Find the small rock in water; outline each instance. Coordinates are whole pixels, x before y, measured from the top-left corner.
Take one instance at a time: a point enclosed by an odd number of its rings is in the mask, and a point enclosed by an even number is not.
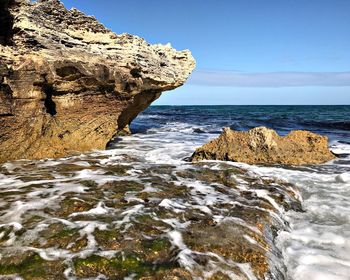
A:
[[[285,164],[289,165],[320,164],[331,160],[336,157],[328,148],[328,138],[308,131],[304,131],[300,130],[292,131],[286,136],[282,137],[278,135],[276,131],[263,127],[258,127],[245,132],[234,131],[229,128],[225,128],[222,134],[217,138],[197,149],[192,156],[192,161],[196,161],[205,159],[210,160],[225,160],[238,162],[242,162],[250,164]]]
[[[204,133],[206,132],[201,129],[199,128],[194,128],[193,131],[195,133]]]

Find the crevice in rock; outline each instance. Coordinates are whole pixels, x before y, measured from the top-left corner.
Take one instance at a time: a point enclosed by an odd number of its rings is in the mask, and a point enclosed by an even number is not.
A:
[[[57,68],[56,71],[57,75],[58,75],[63,78],[74,75],[78,75],[80,77],[82,76],[80,72],[76,67],[72,66],[64,66],[60,68]]]
[[[56,105],[54,101],[52,100],[53,92],[53,87],[50,85],[45,85],[43,89],[44,92],[46,97],[45,98],[44,103],[46,110],[46,112],[52,116],[55,116],[57,113],[56,109]]]
[[[135,69],[131,69],[130,71],[130,75],[131,74],[133,78],[138,78],[142,77],[141,73],[141,69],[133,68]]]
[[[13,92],[9,85],[5,84],[0,84],[0,117],[5,117],[14,116],[14,115],[12,111],[12,98]],[[1,79],[1,75],[0,77]]]
[[[13,95],[13,92],[11,88],[8,84],[0,84],[0,96],[2,95],[9,99],[11,99]]]
[[[0,117],[12,117],[15,115],[11,113],[7,113],[1,114],[0,112]]]
[[[13,17],[9,11],[10,2],[12,2],[9,0],[0,0],[0,44],[5,46],[13,44],[12,40],[13,34]]]

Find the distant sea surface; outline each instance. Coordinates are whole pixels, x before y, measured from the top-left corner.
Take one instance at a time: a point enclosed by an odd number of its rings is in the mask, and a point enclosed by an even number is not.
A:
[[[160,127],[173,122],[187,124],[205,128],[205,132],[210,133],[220,133],[223,127],[230,127],[236,130],[245,130],[259,126],[266,126],[274,129],[283,135],[294,129],[304,129],[327,135],[332,139],[349,140],[350,134],[350,105],[322,106],[288,106],[263,106],[253,105],[249,106],[241,105],[223,105],[221,106],[151,106],[136,119],[133,123],[134,130]],[[151,122],[144,122],[143,118],[149,118]]]
[[[246,176],[282,181],[297,186],[302,200],[303,211],[283,211],[283,220],[288,226],[280,231],[274,241],[280,253],[268,252],[277,263],[268,279],[302,280],[306,279],[331,280],[348,280],[350,273],[350,106],[151,106],[131,123],[132,135],[120,137],[112,141],[106,151],[97,151],[73,157],[35,161],[17,161],[5,163],[0,169],[0,189],[2,193],[0,204],[0,230],[6,231],[0,237],[0,263],[5,262],[1,255],[11,255],[19,248],[39,254],[43,259],[63,266],[64,277],[68,279],[92,276],[87,274],[94,266],[90,262],[105,258],[117,262],[116,254],[122,253],[122,258],[127,258],[126,252],[147,243],[158,233],[157,242],[150,247],[159,250],[161,256],[171,256],[164,267],[159,262],[160,270],[180,266],[197,279],[217,273],[222,273],[235,280],[235,271],[241,271],[247,279],[256,279],[248,265],[229,262],[212,252],[198,253],[192,248],[202,248],[204,240],[188,236],[189,228],[196,237],[214,228],[195,228],[203,221],[213,221],[218,224],[225,222],[235,206],[237,195],[249,192],[248,185],[251,180],[232,172],[232,177],[239,186],[236,192],[223,185],[206,182],[204,178],[212,178],[229,168],[236,167],[247,171]],[[339,156],[336,160],[317,166],[313,165],[300,167],[272,166],[258,166],[239,163],[209,162],[195,168],[183,159],[191,156],[195,149],[219,135],[224,127],[242,131],[258,126],[265,126],[276,130],[282,136],[295,129],[308,130],[328,136],[330,149]],[[128,261],[134,265],[130,274],[117,279],[138,279],[139,268],[134,267],[141,262],[139,258]],[[272,197],[267,190],[252,190],[266,202],[272,202]],[[247,233],[254,229],[246,220],[231,217],[232,221],[247,229]],[[57,241],[62,231],[68,229],[73,233],[64,237],[68,245]],[[213,231],[210,241],[220,240],[223,233]],[[228,228],[225,236],[237,238]],[[89,259],[93,253],[95,258]],[[255,242],[247,237],[249,242]]]

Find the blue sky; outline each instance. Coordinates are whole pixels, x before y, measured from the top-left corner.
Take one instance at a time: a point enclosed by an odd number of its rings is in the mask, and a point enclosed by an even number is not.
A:
[[[186,85],[171,92],[164,93],[155,104],[350,104],[350,0],[169,0],[149,0],[127,1],[103,0],[96,1],[62,0],[67,8],[75,7],[88,14],[96,16],[102,23],[117,33],[129,33],[141,36],[151,43],[170,43],[177,49],[190,49],[197,61],[197,68]]]

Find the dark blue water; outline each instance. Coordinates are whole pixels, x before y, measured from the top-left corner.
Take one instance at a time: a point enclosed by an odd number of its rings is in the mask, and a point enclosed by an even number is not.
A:
[[[161,127],[168,123],[185,123],[190,124],[195,128],[197,133],[203,132],[216,134],[220,132],[223,127],[230,127],[236,130],[245,130],[259,126],[266,126],[276,130],[282,135],[287,134],[290,130],[303,129],[330,136],[330,140],[338,140],[350,143],[350,106],[151,106],[134,121],[131,128],[135,132],[144,132],[148,129]]]

